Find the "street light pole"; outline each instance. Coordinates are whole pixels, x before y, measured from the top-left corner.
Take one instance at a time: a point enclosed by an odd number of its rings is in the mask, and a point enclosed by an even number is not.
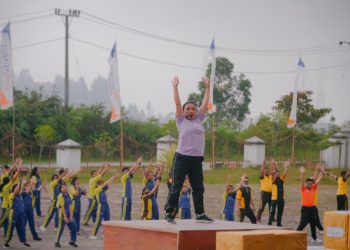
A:
[[[55,10],[55,15],[62,16],[64,17],[65,31],[65,78],[64,105],[65,122],[66,130],[66,137],[67,135],[67,125],[68,117],[67,119],[69,104],[69,17],[79,17],[80,13],[80,10],[74,10],[68,9],[70,10],[64,10],[57,8]]]

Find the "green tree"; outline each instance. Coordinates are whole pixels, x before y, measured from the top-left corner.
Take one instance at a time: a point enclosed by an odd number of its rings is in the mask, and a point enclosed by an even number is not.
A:
[[[38,127],[35,131],[34,137],[38,143],[40,147],[39,157],[39,161],[41,160],[42,152],[45,145],[46,144],[47,144],[54,141],[56,136],[56,132],[55,131],[50,125],[46,124]]]
[[[317,109],[312,103],[312,91],[303,91],[297,93],[297,127],[303,127],[314,124],[320,119],[332,111],[330,108],[323,108]],[[276,105],[272,108],[277,111],[281,111],[289,115],[291,111],[292,102],[293,96],[292,92],[288,95],[282,96],[280,100],[276,101]]]
[[[216,60],[216,66],[215,79],[214,86],[213,93],[214,103],[216,106],[215,120],[218,126],[224,123],[227,126],[237,127],[234,121],[243,121],[249,112],[249,106],[251,99],[250,100],[251,92],[250,94],[251,82],[247,79],[245,79],[245,74],[240,74],[239,76],[233,75],[234,64],[224,57],[218,57]],[[199,93],[190,93],[188,100],[194,102],[199,106],[204,94],[204,83],[199,81],[198,87]],[[211,70],[211,64],[209,64],[206,75],[209,78]]]

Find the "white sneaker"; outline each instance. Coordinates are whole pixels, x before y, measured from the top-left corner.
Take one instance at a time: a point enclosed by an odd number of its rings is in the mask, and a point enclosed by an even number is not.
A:
[[[43,232],[47,231],[46,230],[46,228],[44,226],[40,226],[40,230]]]
[[[91,234],[88,238],[92,240],[97,240],[97,237],[92,235]]]
[[[309,242],[314,243],[322,243],[323,241],[319,239],[311,239],[311,241]]]

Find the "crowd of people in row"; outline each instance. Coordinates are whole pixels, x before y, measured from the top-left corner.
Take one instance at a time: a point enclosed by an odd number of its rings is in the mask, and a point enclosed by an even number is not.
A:
[[[222,214],[222,219],[229,221],[234,221],[235,202],[239,202],[236,211],[238,217],[238,221],[243,222],[245,217],[249,218],[252,224],[261,223],[261,218],[267,204],[269,209],[268,225],[272,225],[275,220],[277,227],[282,227],[282,219],[285,203],[285,190],[284,185],[290,165],[290,161],[284,162],[284,169],[283,173],[279,172],[276,161],[270,161],[270,168],[267,167],[266,161],[264,161],[261,167],[260,181],[261,193],[260,205],[257,214],[255,215],[255,206],[253,200],[251,187],[250,189],[248,176],[243,175],[240,182],[236,186],[232,185],[230,175],[228,179],[226,190],[224,193],[224,201],[225,205]],[[316,227],[323,233],[323,227],[319,218],[318,205],[318,195],[317,188],[323,176],[329,176],[333,178],[337,181],[337,210],[348,210],[347,185],[347,180],[350,175],[350,172],[343,171],[337,176],[325,170],[323,163],[317,163],[313,176],[305,179],[305,167],[300,167],[300,176],[301,210],[301,215],[299,224],[297,230],[302,231],[310,223],[312,242],[322,242],[317,238]]]
[[[105,163],[101,168],[91,171],[88,192],[80,186],[79,171],[69,171],[65,169],[59,170],[58,174],[53,174],[48,185],[41,179],[37,167],[32,168],[29,178],[20,176],[23,161],[18,158],[11,167],[4,165],[0,181],[1,212],[0,225],[4,229],[5,242],[4,247],[9,247],[15,227],[20,241],[24,246],[29,247],[26,235],[26,225],[28,224],[34,241],[41,241],[35,227],[34,213],[41,218],[41,190],[49,188],[51,201],[48,210],[40,227],[41,232],[45,232],[53,219],[56,232],[55,247],[61,247],[60,240],[65,227],[69,227],[70,235],[69,245],[76,247],[77,236],[80,232],[80,221],[84,226],[89,226],[89,221],[92,217],[93,225],[89,239],[95,239],[103,221],[110,221],[110,210],[106,191],[111,183],[120,176],[122,186],[121,209],[120,220],[131,220],[132,204],[132,189],[131,180],[135,172],[142,164],[142,158],[139,158],[133,167],[124,167],[121,172],[103,181],[103,176],[107,173],[110,166]],[[227,185],[224,195],[224,207],[222,211],[222,219],[228,221],[235,221],[235,210],[238,217],[236,221],[243,222],[246,216],[253,223],[261,223],[261,218],[267,204],[269,209],[268,225],[272,225],[275,220],[277,226],[282,227],[282,218],[284,207],[284,200],[285,192],[284,185],[290,165],[290,161],[284,162],[284,172],[280,173],[276,161],[271,161],[269,169],[265,160],[261,168],[260,182],[261,186],[261,197],[259,209],[256,215],[251,189],[249,185],[249,179],[247,175],[243,175],[237,185],[232,184],[231,176],[228,176]],[[309,223],[313,241],[317,242],[316,226],[320,231],[324,231],[318,213],[318,200],[317,187],[323,176],[328,175],[336,179],[338,184],[337,197],[337,210],[347,210],[347,180],[350,174],[344,170],[339,177],[327,172],[320,162],[315,169],[314,176],[304,179],[305,168],[300,168],[301,184],[300,190],[301,194],[301,218],[297,230],[303,230]],[[143,171],[144,175],[141,199],[141,220],[159,220],[159,212],[157,198],[158,190],[163,171],[163,164],[159,163],[153,170],[146,167]],[[190,183],[187,176],[183,184],[176,212],[179,219],[191,219],[191,210],[190,197],[192,192]],[[81,196],[87,196],[88,206],[83,219],[81,215]],[[172,186],[173,176],[169,176],[167,183],[169,190]]]

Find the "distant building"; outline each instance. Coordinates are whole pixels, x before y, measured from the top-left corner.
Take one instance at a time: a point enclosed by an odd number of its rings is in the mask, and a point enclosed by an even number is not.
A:
[[[265,141],[260,138],[256,136],[255,136],[246,140],[244,146],[244,158],[243,167],[253,166],[257,165],[261,165],[265,158]]]
[[[177,146],[177,139],[169,135],[165,135],[167,136],[162,137],[157,140],[157,161],[164,160],[162,161],[166,160],[164,159],[169,151],[169,150],[173,148],[175,150]]]
[[[327,166],[327,167],[336,168],[349,168],[350,166],[350,149],[349,145],[350,139],[350,123],[346,123],[343,127],[340,132],[333,135],[329,140],[333,145],[328,148],[324,150],[321,150],[321,160],[325,162]]]
[[[81,145],[74,141],[70,139],[69,139],[57,144],[56,156],[57,162],[57,167],[60,168],[67,168],[75,171],[80,169],[81,165]]]

